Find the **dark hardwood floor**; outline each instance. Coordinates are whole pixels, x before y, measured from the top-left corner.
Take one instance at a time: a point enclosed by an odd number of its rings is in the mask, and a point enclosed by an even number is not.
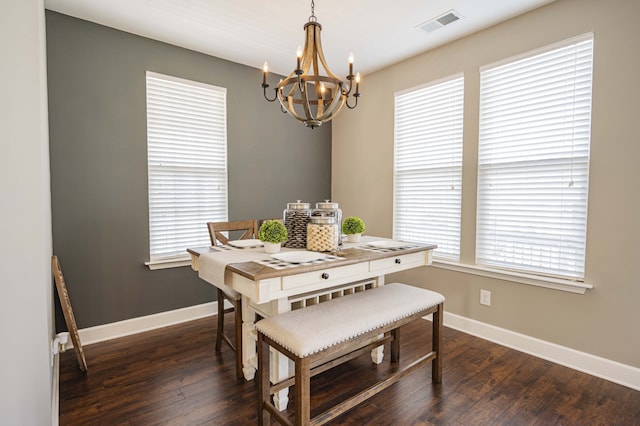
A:
[[[437,386],[431,383],[430,368],[421,369],[329,424],[335,425],[591,425],[640,425],[640,392],[557,365],[445,327],[443,382]],[[254,382],[236,381],[233,354],[227,346],[218,355],[214,350],[215,318],[207,318],[175,326],[84,347],[89,368],[86,376],[78,368],[73,351],[63,352],[60,363],[60,425],[256,425],[257,388]],[[312,380],[312,400],[313,414],[369,385],[389,367],[388,356],[379,367],[372,364],[366,355],[320,375]],[[402,330],[401,362],[410,362],[430,336],[430,324],[417,321]]]

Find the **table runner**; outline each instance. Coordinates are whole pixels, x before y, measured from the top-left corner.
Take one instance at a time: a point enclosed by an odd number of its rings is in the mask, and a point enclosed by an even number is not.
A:
[[[225,245],[211,247],[212,252],[202,253],[199,257],[198,269],[199,277],[211,283],[224,284],[225,273],[227,265],[232,263],[253,262],[278,270],[304,265],[308,265],[334,261],[344,259],[338,256],[326,253],[324,258],[319,259],[315,259],[305,262],[290,262],[272,258],[270,254],[264,252],[263,247],[256,248],[244,249]],[[302,251],[293,249],[283,249],[282,252],[295,251]]]

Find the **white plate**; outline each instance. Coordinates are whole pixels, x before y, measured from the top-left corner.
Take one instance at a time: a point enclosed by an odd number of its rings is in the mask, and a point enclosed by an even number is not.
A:
[[[404,247],[410,244],[401,241],[389,240],[380,240],[378,241],[369,242],[368,245],[380,248],[395,248]]]
[[[290,252],[284,252],[273,254],[272,253],[271,257],[279,260],[291,263],[304,263],[322,259],[326,258],[326,254],[321,253],[317,252],[305,251],[292,251]]]
[[[235,247],[241,248],[258,247],[263,246],[263,242],[258,239],[241,239],[243,240],[239,240],[229,241],[228,244]]]

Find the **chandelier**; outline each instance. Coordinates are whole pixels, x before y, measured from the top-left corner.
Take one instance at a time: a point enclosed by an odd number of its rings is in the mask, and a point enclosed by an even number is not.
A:
[[[320,35],[322,27],[317,21],[314,12],[315,1],[311,0],[311,15],[308,22],[304,26],[306,37],[303,51],[298,46],[297,53],[297,64],[295,69],[286,79],[281,79],[274,89],[275,95],[271,100],[267,94],[267,89],[271,86],[267,85],[268,65],[265,61],[263,68],[263,79],[262,86],[265,99],[270,102],[279,100],[283,112],[288,113],[308,127],[315,128],[335,118],[345,105],[350,109],[356,108],[359,96],[360,73],[353,75],[353,54],[349,54],[349,73],[346,78],[349,82],[344,82],[329,70],[323,52]],[[350,97],[356,98],[352,106],[349,102]],[[352,92],[355,79],[355,91]]]

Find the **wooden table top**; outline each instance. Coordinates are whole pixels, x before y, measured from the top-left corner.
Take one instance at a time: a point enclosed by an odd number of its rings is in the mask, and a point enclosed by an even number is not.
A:
[[[358,247],[346,248],[328,254],[330,254],[341,257],[342,259],[329,262],[322,262],[315,264],[303,264],[299,266],[282,269],[275,269],[252,261],[237,263],[232,263],[227,266],[227,270],[231,271],[254,281],[303,273],[371,261],[405,255],[413,253],[428,251],[438,247],[434,244],[406,243],[410,247],[395,250],[382,252],[360,249]],[[201,247],[197,248],[190,248],[186,250],[194,256],[199,257],[201,254],[215,252],[211,247]],[[270,255],[265,253],[265,257]],[[366,245],[365,241],[362,245]]]

